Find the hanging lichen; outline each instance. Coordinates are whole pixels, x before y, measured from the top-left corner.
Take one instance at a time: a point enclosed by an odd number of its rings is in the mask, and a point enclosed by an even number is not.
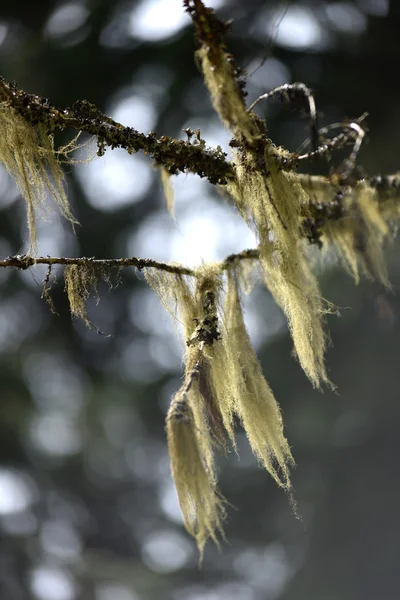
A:
[[[71,313],[74,317],[81,318],[89,328],[94,327],[88,317],[86,307],[86,302],[90,296],[91,292],[97,294],[97,286],[98,274],[95,267],[89,263],[77,265],[67,265],[64,271],[65,289],[67,294],[70,306]]]
[[[255,136],[256,130],[252,121],[245,109],[242,97],[238,88],[237,79],[235,73],[235,67],[227,54],[223,52],[218,52],[218,57],[213,56],[213,51],[208,45],[203,45],[197,53],[197,57],[200,62],[206,85],[209,91],[214,108],[226,126],[233,131],[239,132],[250,140]],[[218,60],[218,68],[215,68],[215,61]]]
[[[328,382],[324,361],[326,339],[322,323],[324,309],[316,278],[311,269],[305,254],[301,229],[301,218],[307,205],[308,198],[293,173],[288,173],[278,170],[274,156],[270,155],[271,150],[267,145],[263,155],[256,160],[256,156],[253,152],[240,150],[235,155],[236,180],[229,183],[228,188],[239,210],[248,223],[254,227],[259,241],[260,259],[266,284],[277,302],[286,314],[296,353],[303,369],[314,385],[319,387],[322,382]]]
[[[255,455],[280,486],[290,489],[289,467],[294,464],[289,445],[283,433],[283,424],[279,406],[262,372],[261,366],[253,349],[244,323],[238,287],[237,276],[233,270],[228,274],[228,287],[225,310],[226,330],[224,340],[228,357],[227,363],[230,368],[225,375],[230,382],[232,392],[235,396],[235,409],[241,421]]]
[[[228,439],[236,450],[234,427],[235,414],[240,419],[256,457],[280,486],[290,490],[289,467],[294,463],[284,433],[279,407],[263,375],[245,328],[239,296],[238,282],[240,267],[232,264],[228,278],[228,291],[222,304],[222,274],[219,265],[204,265],[196,271],[196,281],[193,285],[180,275],[158,272],[152,269],[146,270],[146,279],[161,298],[163,303],[182,322],[186,343],[185,370],[184,384],[173,400],[167,419],[167,427],[172,471],[187,529],[195,537],[201,552],[208,537],[216,538],[224,513],[221,497],[216,487],[217,483],[214,462],[214,453],[216,449],[228,450]],[[188,456],[193,456],[194,470],[189,470]]]
[[[369,277],[379,282],[387,288],[390,288],[386,262],[384,255],[384,244],[389,235],[389,227],[380,209],[375,191],[362,182],[354,189],[342,195],[341,201],[343,205],[345,217],[326,224],[323,229],[323,241],[327,247],[334,247],[342,261],[343,265],[350,273],[357,283],[359,280],[360,270]]]
[[[160,167],[161,182],[166,202],[167,208],[172,217],[174,218],[174,191],[172,185],[171,179],[171,175],[168,170],[164,167]]]
[[[31,251],[35,253],[37,249],[36,228],[36,213],[38,209],[47,210],[49,196],[61,213],[75,225],[76,221],[71,212],[63,184],[63,171],[55,155],[53,139],[48,133],[46,126],[41,123],[34,125],[28,122],[11,107],[8,102],[0,102],[0,159],[16,183],[27,205],[28,226],[29,232]]]
[[[210,368],[204,349],[219,339],[216,316],[211,295],[215,293],[217,283],[216,274],[209,270],[209,279],[205,278],[193,289],[185,278],[179,275],[159,272],[152,269],[146,269],[146,278],[170,312],[174,313],[182,324],[186,341],[185,378],[183,386],[173,399],[167,418],[167,428],[171,467],[186,528],[195,538],[201,554],[208,536],[217,541],[218,531],[222,531],[221,522],[224,515],[222,498],[216,488],[216,476],[214,464],[214,446],[224,444],[222,419],[214,392],[209,386]]]
[[[206,542],[209,536],[218,544],[218,533],[222,534],[222,521],[225,516],[224,501],[216,487],[213,466],[204,460],[202,449],[199,445],[199,434],[191,406],[192,402],[188,400],[192,398],[190,387],[194,384],[189,380],[172,400],[166,423],[168,444],[172,472],[183,516],[186,529],[196,540],[201,556]]]
[[[232,146],[237,148],[233,158],[234,178],[228,181],[227,189],[234,199],[243,217],[254,226],[259,240],[260,258],[267,286],[287,316],[289,327],[300,364],[314,385],[318,387],[328,380],[324,364],[325,337],[322,325],[323,306],[316,280],[305,257],[302,245],[300,207],[309,200],[293,173],[287,173],[278,169],[279,152],[267,138],[265,125],[255,114],[246,110],[239,73],[232,56],[226,52],[224,40],[227,27],[216,18],[213,10],[206,8],[200,0],[189,0],[185,3],[197,29],[197,37],[202,42],[198,53],[203,75],[215,109],[223,122],[234,135]]]

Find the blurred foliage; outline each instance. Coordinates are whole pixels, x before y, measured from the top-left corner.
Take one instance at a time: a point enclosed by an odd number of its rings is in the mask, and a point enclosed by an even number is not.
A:
[[[286,497],[256,464],[242,432],[238,433],[240,462],[233,453],[220,463],[221,488],[232,503],[222,552],[209,546],[200,572],[193,541],[185,533],[170,476],[164,428],[169,399],[181,379],[180,349],[173,330],[156,299],[133,270],[116,275],[111,289],[104,283],[89,306],[89,318],[110,337],[102,336],[70,319],[60,271],[51,291],[58,315],[52,315],[40,295],[45,270],[0,272],[0,461],[0,591],[2,600],[33,598],[41,600],[214,600],[361,600],[396,597],[400,576],[397,567],[400,487],[395,463],[400,450],[397,364],[400,348],[399,300],[368,281],[357,286],[328,258],[318,268],[325,297],[342,307],[342,317],[328,320],[333,344],[328,355],[328,369],[339,393],[316,394],[291,356],[291,344],[280,314],[265,291],[257,288],[247,302],[247,317],[266,375],[283,409],[286,431],[298,465],[293,480],[302,521],[295,520]],[[193,58],[194,40],[189,18],[181,18],[179,0],[36,2],[15,0],[0,7],[0,73],[29,92],[46,96],[62,108],[84,97],[127,125],[180,137],[184,127],[199,128],[209,144],[228,141],[217,124]],[[397,79],[399,6],[387,0],[272,2],[265,0],[228,0],[217,3],[222,17],[233,20],[231,50],[248,72],[249,99],[287,81],[303,81],[316,90],[317,105],[325,123],[369,112],[370,143],[361,149],[360,162],[370,175],[398,171],[400,105]],[[158,175],[144,158],[107,150],[106,156],[85,166],[67,167],[68,195],[81,226],[75,239],[68,225],[54,218],[38,227],[39,253],[106,257],[139,254],[161,259],[192,257],[188,242],[199,238],[205,259],[244,248],[248,242],[237,218],[208,185],[183,176],[176,181],[176,227],[165,209]],[[4,171],[0,171],[0,245],[2,257],[27,250],[24,205]],[[307,135],[307,123],[287,107],[274,103],[262,108],[272,139],[294,151]],[[400,264],[395,244],[387,253],[394,291],[400,278]],[[71,139],[66,132],[58,141]]]

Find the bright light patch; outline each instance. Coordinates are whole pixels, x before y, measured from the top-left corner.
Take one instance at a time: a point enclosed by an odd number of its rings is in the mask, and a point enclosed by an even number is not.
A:
[[[159,531],[149,536],[145,541],[143,545],[142,552],[144,562],[149,568],[158,573],[168,573],[176,571],[182,568],[188,561],[192,553],[192,548],[186,537],[171,531]]]
[[[61,352],[53,352],[52,354],[43,352],[32,352],[27,358],[24,364],[24,377],[34,401],[39,408],[44,411],[54,409],[59,410],[71,416],[76,415],[79,411],[83,403],[85,392],[81,373],[75,364],[71,363],[65,355]]]
[[[189,25],[191,21],[189,16],[184,10],[181,3],[176,0],[142,0],[131,14],[130,23],[130,32],[133,37],[148,41],[158,41],[166,39],[176,34],[184,27]]]
[[[180,508],[175,486],[173,484],[171,478],[165,484],[164,482],[159,491],[160,503],[162,509],[165,515],[173,522],[178,524],[183,525],[183,519],[182,512]]]
[[[31,575],[31,588],[34,595],[40,600],[72,600],[75,596],[75,587],[71,575],[66,571],[59,568],[42,566],[34,570]]]
[[[325,48],[328,42],[327,32],[323,30],[317,18],[311,10],[304,6],[298,6],[294,5],[289,7],[284,17],[277,28],[275,23],[279,15],[267,10],[262,19],[259,19],[258,28],[260,38],[267,33],[269,37],[273,39],[277,45],[293,49],[318,50]]]
[[[111,212],[141,200],[147,192],[152,182],[152,168],[144,157],[137,155],[130,155],[123,149],[108,149],[103,157],[90,162],[85,168],[81,166],[76,169],[76,173],[86,194],[88,201],[94,208],[106,212]]]
[[[31,506],[35,499],[36,491],[33,486],[33,484],[28,483],[25,476],[23,476],[14,471],[6,469],[0,469],[0,515],[7,515],[24,511]]]
[[[99,585],[96,590],[96,600],[139,600],[139,596],[126,586],[115,583],[105,583]]]
[[[274,88],[282,85],[290,81],[291,77],[288,67],[281,61],[273,57],[269,57],[267,61],[266,61],[260,66],[262,59],[256,59],[251,63],[247,69],[249,76],[249,82],[254,85],[260,88],[264,93]]]
[[[131,95],[131,96],[116,102],[109,112],[111,118],[127,127],[132,127],[142,132],[150,132],[154,127],[156,122],[157,116],[155,108],[152,102],[139,95]]]
[[[45,30],[49,36],[57,38],[71,33],[75,31],[84,24],[90,12],[81,4],[72,2],[61,6],[54,11],[46,23]]]
[[[164,212],[153,215],[143,222],[139,231],[135,231],[128,245],[128,255],[152,256],[155,260],[163,260],[176,261],[189,266],[198,266],[203,261],[209,261],[222,260],[228,254],[240,251],[257,245],[254,235],[234,211],[206,196],[199,195],[195,201],[190,201],[186,196],[186,208],[178,211],[179,203],[176,203],[177,226]],[[154,238],[159,242],[154,246]],[[220,230],[223,222],[223,231]]]
[[[76,421],[67,417],[62,413],[48,413],[42,416],[38,416],[32,419],[29,433],[32,444],[41,451],[50,455],[61,457],[62,456],[76,454],[81,450],[82,440]]]
[[[231,134],[221,124],[217,118],[212,117],[205,119],[196,119],[195,121],[192,119],[185,124],[182,130],[187,128],[200,129],[201,137],[202,139],[206,140],[208,146],[212,148],[217,148],[219,145],[229,156],[230,152],[229,143],[232,138]],[[195,138],[191,138],[193,144],[199,143]]]
[[[12,204],[19,196],[19,192],[17,187],[12,180],[10,176],[6,170],[3,164],[0,164],[0,209],[6,208]],[[0,26],[0,36],[1,34],[1,24]]]
[[[260,590],[269,597],[275,598],[280,596],[291,574],[291,568],[284,547],[278,543],[274,543],[258,548],[250,548],[242,552],[233,562],[233,569],[241,576],[246,578],[252,588]]]

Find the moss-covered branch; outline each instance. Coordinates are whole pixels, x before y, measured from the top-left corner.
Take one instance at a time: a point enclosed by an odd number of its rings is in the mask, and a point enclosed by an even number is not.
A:
[[[71,109],[60,110],[51,105],[48,99],[27,93],[0,77],[0,102],[5,102],[28,122],[35,125],[42,124],[50,130],[69,129],[85,132],[97,136],[101,153],[106,145],[124,148],[129,152],[144,151],[170,174],[189,171],[208,178],[211,183],[224,186],[228,181],[233,179],[235,165],[226,160],[226,154],[219,149],[212,149],[201,143],[197,145],[187,141],[171,139],[166,136],[157,137],[152,133],[146,135],[129,127],[125,127],[109,118],[92,104],[86,101],[76,101]],[[310,203],[302,209],[307,221],[306,234],[313,243],[318,243],[321,229],[326,222],[346,216],[346,209],[338,200],[345,191],[339,186],[331,184],[330,178],[298,174],[297,178],[302,187],[310,198]],[[364,182],[377,192],[379,199],[400,201],[400,176],[396,174],[371,177]]]
[[[159,138],[152,132],[147,134],[141,133],[131,127],[126,127],[106,116],[93,104],[85,100],[77,100],[71,107],[64,109],[59,109],[51,105],[48,99],[32,94],[27,93],[0,77],[0,102],[7,102],[9,106],[13,108],[27,121],[35,125],[43,124],[51,131],[57,130],[72,129],[85,132],[97,137],[99,150],[99,156],[103,154],[107,146],[114,148],[125,148],[130,154],[140,150],[149,155],[159,165],[167,169],[170,174],[190,171],[202,177],[207,177],[212,184],[225,184],[231,172],[230,164],[226,160],[226,154],[219,148],[213,149],[201,144],[197,145],[189,141],[177,140],[164,135]]]

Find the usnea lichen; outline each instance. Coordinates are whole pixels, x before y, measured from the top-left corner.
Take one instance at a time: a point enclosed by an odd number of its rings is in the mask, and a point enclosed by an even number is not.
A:
[[[174,191],[172,185],[171,179],[171,175],[165,167],[161,167],[160,172],[161,182],[166,202],[167,208],[173,219],[174,217]]]
[[[240,419],[249,439],[250,444],[255,455],[259,461],[273,477],[280,486],[290,489],[290,482],[289,469],[294,463],[288,443],[283,433],[283,423],[279,406],[262,372],[261,366],[252,347],[244,322],[237,275],[234,271],[230,271],[228,277],[228,287],[225,305],[225,319],[226,325],[224,341],[228,358],[227,362],[229,369],[226,377],[230,380],[231,392],[235,397],[235,411]]]
[[[34,125],[28,122],[11,107],[8,102],[0,102],[0,160],[16,183],[27,205],[28,226],[31,250],[35,253],[37,249],[36,226],[36,213],[38,209],[47,210],[49,196],[64,217],[75,225],[76,221],[71,212],[63,184],[64,175],[55,153],[53,139],[49,134],[45,125],[41,123]]]
[[[328,383],[324,362],[326,339],[322,324],[323,304],[316,279],[307,260],[301,230],[301,214],[307,204],[308,198],[293,174],[278,171],[273,159],[269,155],[267,147],[263,159],[264,168],[256,164],[253,152],[239,150],[235,156],[236,180],[229,183],[228,188],[240,212],[247,222],[255,229],[259,242],[260,258],[266,285],[286,315],[297,355],[302,368],[315,386],[319,387],[322,382]]]
[[[199,437],[193,413],[188,398],[189,390],[184,387],[173,399],[166,420],[167,438],[171,464],[171,469],[184,519],[186,530],[196,539],[201,555],[202,555],[206,541],[210,537],[218,544],[218,533],[222,534],[222,522],[225,516],[224,500],[216,488],[215,475],[210,466],[205,460],[199,442]]]
[[[384,251],[384,244],[389,239],[390,227],[380,208],[376,191],[362,182],[354,189],[350,190],[342,198],[346,216],[336,221],[328,222],[324,227],[322,240],[327,248],[334,248],[346,270],[352,275],[357,284],[360,277],[360,272],[380,283],[389,290],[390,285]]]
[[[217,56],[213,56],[213,52],[209,45],[203,44],[197,53],[197,57],[201,66],[205,82],[209,91],[213,106],[224,124],[234,133],[239,133],[251,141],[257,133],[257,131],[251,118],[246,111],[237,81],[237,76],[232,58],[220,49],[216,50]]]
[[[86,304],[91,292],[97,293],[97,286],[98,274],[94,266],[89,263],[78,265],[67,265],[64,271],[65,290],[67,294],[70,306],[71,313],[74,317],[82,319],[89,328],[93,326],[87,315]]]
[[[222,532],[222,520],[225,513],[222,496],[217,489],[214,454],[217,449],[227,450],[229,440],[235,449],[234,417],[237,416],[246,432],[254,454],[279,485],[290,491],[289,469],[293,462],[289,446],[284,436],[280,409],[265,379],[247,334],[243,319],[236,264],[229,270],[227,290],[223,301],[222,273],[216,264],[200,267],[193,286],[181,276],[146,270],[146,279],[160,297],[163,303],[182,324],[186,341],[185,372],[184,384],[172,401],[167,418],[167,429],[172,471],[187,530],[194,536],[201,553],[208,536],[215,540],[218,532]]]
[[[265,127],[256,116],[246,110],[238,79],[238,73],[231,56],[227,54],[222,42],[210,44],[209,39],[213,24],[219,23],[209,9],[196,7],[200,14],[193,17],[201,33],[202,45],[198,53],[204,78],[214,106],[224,124],[233,132],[237,149],[234,154],[234,178],[228,181],[227,189],[246,221],[254,225],[259,241],[260,258],[268,287],[276,300],[286,314],[296,353],[303,369],[314,385],[318,387],[323,383],[328,383],[324,362],[326,339],[322,324],[323,306],[317,281],[306,260],[303,247],[300,216],[302,204],[306,204],[308,198],[294,175],[277,169],[277,151],[265,137]]]

